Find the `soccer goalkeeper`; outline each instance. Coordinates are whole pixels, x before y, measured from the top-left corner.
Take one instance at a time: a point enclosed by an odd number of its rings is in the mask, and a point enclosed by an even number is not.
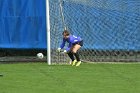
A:
[[[59,53],[61,50],[62,49],[64,48],[66,42],[69,43],[67,48],[65,48],[67,49],[63,51],[66,52],[71,59],[72,61],[72,66],[77,65],[75,66],[80,66],[81,62],[80,58],[79,57],[78,51],[83,45],[83,40],[81,38],[74,35],[72,35],[68,32],[70,31],[64,30],[63,34],[62,32],[63,37],[63,41],[61,45],[60,44],[60,48],[58,48]]]

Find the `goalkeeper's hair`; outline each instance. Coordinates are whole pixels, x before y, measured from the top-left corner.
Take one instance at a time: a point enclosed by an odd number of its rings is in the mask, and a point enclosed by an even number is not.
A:
[[[64,30],[62,34],[62,35],[66,34],[64,35],[68,36],[70,35],[70,32],[67,30]]]

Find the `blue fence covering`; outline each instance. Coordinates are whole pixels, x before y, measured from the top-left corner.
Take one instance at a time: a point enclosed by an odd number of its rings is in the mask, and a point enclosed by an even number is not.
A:
[[[0,0],[0,48],[37,48],[46,48],[46,33],[45,26],[46,28],[45,19],[45,0]]]

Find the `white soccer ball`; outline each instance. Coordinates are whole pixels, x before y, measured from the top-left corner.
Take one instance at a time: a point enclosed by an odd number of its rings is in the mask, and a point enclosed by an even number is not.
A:
[[[43,59],[44,57],[43,53],[38,53],[37,56],[39,59]]]

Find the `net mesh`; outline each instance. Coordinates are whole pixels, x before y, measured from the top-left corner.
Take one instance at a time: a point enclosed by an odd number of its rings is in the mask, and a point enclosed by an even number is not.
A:
[[[62,33],[65,27],[73,34],[82,37],[84,41],[84,45],[79,52],[80,52],[80,56],[83,61],[115,61],[119,62],[120,61],[140,61],[140,56],[139,52],[140,48],[140,26],[140,1],[138,0],[50,0],[50,10],[51,32],[51,42],[52,62],[65,62],[69,59],[67,55],[65,54],[57,53],[56,50],[60,45],[62,41]]]

